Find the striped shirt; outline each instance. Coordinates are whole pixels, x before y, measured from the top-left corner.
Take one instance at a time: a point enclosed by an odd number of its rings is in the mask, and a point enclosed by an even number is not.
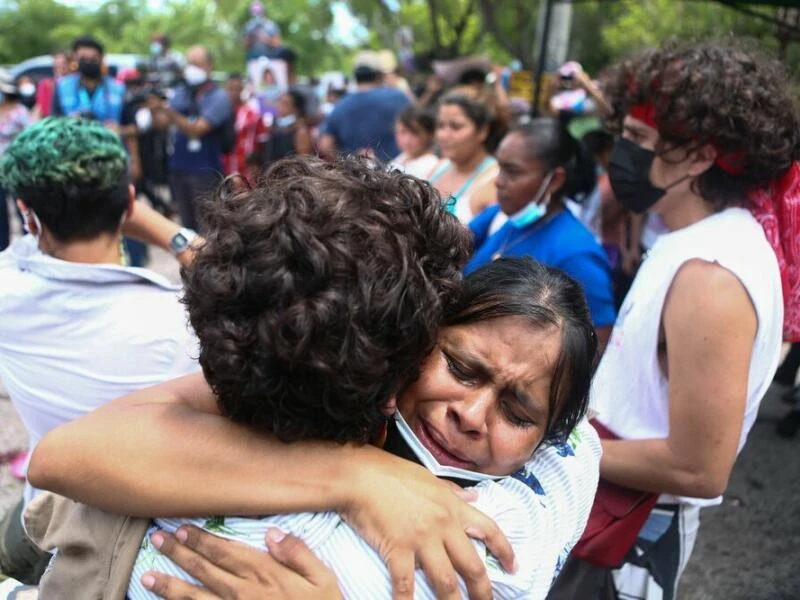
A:
[[[473,541],[476,551],[484,558],[495,598],[544,599],[569,552],[583,532],[595,494],[599,472],[600,442],[593,428],[584,420],[565,443],[544,443],[525,466],[512,476],[496,480],[483,476],[475,488],[479,496],[474,506],[493,519],[504,533],[514,549],[519,566],[516,574],[507,574],[480,541]],[[268,516],[260,518],[216,517],[205,519],[157,519],[144,540],[134,568],[128,593],[130,600],[148,600],[157,598],[141,586],[140,579],[148,570],[156,570],[190,581],[195,580],[163,556],[150,544],[149,537],[157,528],[173,532],[183,524],[192,524],[217,535],[265,550],[264,540],[267,529],[275,527],[301,538],[335,574],[344,597],[355,599],[391,598],[391,580],[383,560],[336,512]],[[421,570],[416,573],[415,598],[434,600],[435,594]],[[467,597],[466,585],[460,580],[462,597]]]

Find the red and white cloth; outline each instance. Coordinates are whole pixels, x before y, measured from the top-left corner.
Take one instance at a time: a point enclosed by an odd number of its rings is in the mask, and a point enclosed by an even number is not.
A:
[[[238,107],[235,121],[236,143],[233,152],[223,157],[224,170],[227,175],[239,173],[248,177],[254,174],[251,166],[247,164],[247,158],[256,151],[258,144],[263,144],[266,139],[267,132],[259,108],[248,101]]]
[[[776,254],[781,273],[784,301],[784,324],[783,333],[785,341],[800,342],[800,163],[795,162],[783,177],[766,189],[758,190],[749,196],[750,211],[763,228],[769,242]]]

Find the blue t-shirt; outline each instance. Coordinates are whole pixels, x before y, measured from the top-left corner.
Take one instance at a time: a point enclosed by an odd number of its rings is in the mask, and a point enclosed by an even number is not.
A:
[[[569,210],[564,210],[546,223],[535,223],[519,231],[509,222],[491,236],[488,235],[489,228],[500,207],[496,205],[488,208],[472,220],[469,226],[475,238],[476,251],[464,270],[467,274],[491,262],[494,254],[501,250],[504,257],[530,257],[546,265],[560,269],[578,281],[583,287],[595,327],[612,326],[616,318],[610,266],[606,255],[587,228],[574,217]]]
[[[177,89],[170,103],[173,109],[187,117],[204,117],[212,126],[212,130],[199,140],[191,141],[179,129],[175,132],[173,152],[170,159],[170,170],[186,173],[209,172],[222,172],[222,159],[219,127],[231,117],[233,109],[231,101],[227,93],[219,87],[215,85],[195,98],[190,89],[184,85]]]
[[[333,136],[340,152],[351,153],[368,148],[373,150],[379,159],[387,161],[400,154],[394,137],[394,125],[397,115],[411,103],[408,97],[398,90],[386,87],[379,87],[371,90],[357,92],[344,97],[335,107],[324,126],[324,132]]]

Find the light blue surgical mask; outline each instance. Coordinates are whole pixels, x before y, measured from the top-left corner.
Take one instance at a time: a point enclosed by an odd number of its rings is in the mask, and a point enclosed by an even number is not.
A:
[[[547,212],[551,196],[547,189],[552,179],[554,173],[551,171],[545,178],[536,194],[531,202],[515,214],[508,218],[513,227],[520,229],[528,227],[541,219]]]
[[[296,115],[287,115],[282,117],[278,117],[276,120],[276,125],[281,128],[287,128],[293,125],[297,121]]]

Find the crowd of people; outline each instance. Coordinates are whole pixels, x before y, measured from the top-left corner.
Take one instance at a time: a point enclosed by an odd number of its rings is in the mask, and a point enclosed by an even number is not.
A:
[[[54,60],[54,78],[39,83],[33,115],[22,101],[22,83],[0,77],[0,193],[10,198],[26,230],[0,256],[0,376],[31,438],[23,498],[0,522],[0,571],[10,577],[0,592],[36,585],[42,598],[334,597],[595,599],[615,597],[670,600],[692,552],[703,507],[718,504],[772,378],[793,399],[800,356],[796,342],[778,371],[783,341],[800,342],[800,116],[780,65],[751,51],[715,43],[670,45],[622,60],[595,82],[573,61],[560,69],[547,116],[531,116],[507,92],[503,69],[470,60],[451,62],[415,89],[389,52],[361,52],[355,60],[352,90],[328,89],[327,106],[295,78],[294,53],[282,46],[279,28],[256,2],[244,31],[246,70],[215,82],[213,55],[201,45],[186,50],[184,65],[161,34],[153,40],[154,80],[138,69],[105,74],[102,44],[86,36]],[[182,265],[182,287],[143,267],[148,243],[170,251]],[[800,427],[800,403],[778,427],[791,437]]]

